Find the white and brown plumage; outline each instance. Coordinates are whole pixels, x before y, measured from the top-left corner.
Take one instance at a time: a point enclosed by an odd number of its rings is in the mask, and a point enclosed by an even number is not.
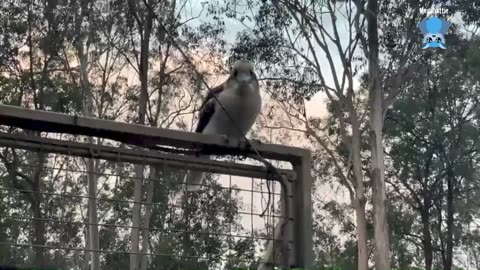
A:
[[[239,141],[243,139],[243,135],[247,134],[253,125],[260,111],[262,103],[259,91],[259,85],[252,63],[245,61],[237,61],[234,65],[229,78],[222,84],[210,90],[204,101],[200,110],[199,119],[195,132],[205,134],[214,134],[225,135],[231,140]],[[187,184],[187,191],[195,191],[199,190],[201,184],[205,173],[195,171],[191,171],[184,177]],[[224,109],[229,113],[225,113]]]

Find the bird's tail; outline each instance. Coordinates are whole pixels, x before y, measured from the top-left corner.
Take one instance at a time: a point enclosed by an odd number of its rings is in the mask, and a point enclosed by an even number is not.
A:
[[[189,171],[185,176],[184,181],[187,185],[186,186],[186,190],[190,192],[194,192],[200,190],[201,185],[203,181],[204,175],[204,173],[203,172],[195,171]]]
[[[186,190],[190,192],[194,192],[200,190],[202,182],[203,182],[205,175],[206,174],[200,171],[190,171],[185,175],[184,182],[186,185]],[[207,155],[203,156],[203,155],[200,157],[209,159],[211,157]]]

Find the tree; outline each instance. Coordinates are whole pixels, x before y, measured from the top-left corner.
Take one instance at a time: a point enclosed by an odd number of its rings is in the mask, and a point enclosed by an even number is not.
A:
[[[418,244],[424,255],[425,269],[432,269],[434,259],[442,260],[444,269],[452,269],[453,253],[454,247],[459,245],[460,223],[468,223],[472,213],[468,206],[471,202],[465,201],[463,193],[471,194],[473,187],[478,180],[475,175],[475,165],[477,158],[477,145],[471,142],[472,138],[478,136],[478,128],[472,103],[476,102],[478,89],[472,79],[473,72],[463,59],[475,49],[468,49],[474,41],[463,40],[455,31],[448,36],[450,49],[448,53],[434,55],[430,52],[425,52],[420,58],[412,86],[405,91],[387,115],[386,130],[388,144],[391,149],[388,153],[393,162],[393,167],[390,171],[390,184],[401,200],[409,205],[410,209],[418,213],[404,228],[405,238],[414,243],[416,239],[422,240]],[[457,210],[462,221],[453,219]],[[444,255],[437,257],[438,252]],[[454,206],[459,203],[463,206]]]
[[[383,124],[384,92],[381,86],[379,73],[380,69],[379,57],[378,18],[377,20],[378,10],[378,4],[377,0],[368,0],[366,12],[368,44],[364,43],[363,46],[368,52],[368,60],[369,96],[370,114],[371,176],[373,191],[374,226],[375,230],[374,236],[375,244],[375,268],[379,270],[390,270],[390,246],[386,204],[386,192],[384,176],[384,159],[383,136],[382,132],[383,128]]]
[[[402,47],[396,46],[394,57],[384,62],[376,61],[377,54],[376,42],[369,43],[364,33],[365,20],[370,20],[368,31],[374,39],[378,27],[375,19],[382,23],[390,19],[389,24],[409,33],[414,33],[419,15],[417,11],[412,17],[397,16],[392,23],[391,10],[397,6],[421,8],[426,3],[386,3],[378,8],[378,17],[368,17],[369,9],[377,10],[376,4],[372,1],[366,8],[367,1],[322,1],[311,3],[296,1],[263,1],[250,6],[255,12],[255,17],[250,17],[251,11],[243,13],[237,8],[227,13],[243,22],[254,21],[256,27],[238,35],[237,44],[232,53],[234,57],[239,55],[253,59],[260,66],[265,86],[271,95],[285,107],[284,111],[291,124],[282,124],[282,128],[303,132],[314,140],[316,145],[324,150],[335,168],[334,173],[342,185],[348,190],[352,205],[355,210],[357,227],[359,269],[368,269],[368,255],[365,211],[367,189],[375,182],[379,191],[375,191],[375,199],[379,215],[376,215],[378,252],[386,252],[377,256],[380,268],[388,268],[388,235],[386,215],[383,205],[385,201],[383,179],[383,153],[381,132],[384,115],[403,85],[404,78],[410,71],[406,69],[415,41],[414,34],[407,35],[404,40],[398,39],[393,44],[406,44]],[[365,96],[354,85],[354,80],[360,73],[369,55],[372,69],[369,73],[374,73],[376,64],[394,66],[386,73],[378,74],[378,78],[367,76],[371,80],[370,103],[366,104]],[[330,102],[333,122],[308,117],[303,102],[319,92],[324,93]],[[367,158],[363,142],[363,134],[370,129],[376,134],[371,139],[372,160],[368,161],[371,168],[366,171],[363,163]],[[386,54],[393,43],[388,38],[392,33],[382,32],[379,38],[378,52]],[[347,29],[345,36],[340,34],[343,22]],[[337,147],[346,151],[338,156],[335,151]],[[370,108],[370,127],[365,115]],[[385,98],[384,93],[387,84],[391,90]],[[365,176],[371,178],[373,182],[364,181]],[[299,129],[299,123],[305,127]],[[331,139],[334,135],[339,138]]]
[[[60,111],[74,111],[79,108],[78,100],[75,100],[75,88],[70,85],[65,85],[66,91],[60,94],[56,93],[55,84],[62,84],[62,77],[52,75],[58,66],[58,52],[60,47],[57,39],[64,36],[64,32],[56,33],[50,22],[54,19],[43,4],[42,9],[38,10],[32,0],[20,3],[16,2],[1,6],[2,22],[4,29],[3,35],[7,42],[1,42],[2,68],[2,101],[8,104],[44,110],[58,109]],[[43,246],[47,244],[46,232],[48,227],[43,220],[48,213],[44,206],[55,202],[43,196],[42,190],[50,187],[51,182],[47,181],[48,169],[44,168],[48,160],[48,155],[44,153],[28,153],[14,149],[4,148],[0,156],[7,177],[3,177],[3,183],[8,187],[20,190],[21,200],[31,207],[16,207],[26,216],[34,216],[21,222],[32,221],[32,227],[30,231],[31,239],[35,247],[30,262],[40,266],[45,266],[51,263],[51,256],[45,252]],[[9,132],[30,134],[34,136],[41,136],[40,132],[29,132],[14,130],[9,130]],[[22,233],[19,231],[11,236],[10,240],[17,240]],[[20,52],[19,48],[26,46],[26,53]],[[13,212],[7,211],[6,215],[11,216]],[[25,261],[25,257],[17,258],[21,261]],[[46,31],[35,31],[40,28]],[[67,105],[66,101],[72,102]]]
[[[80,82],[83,92],[84,101],[83,110],[83,115],[90,117],[94,117],[93,95],[89,78],[89,46],[92,42],[91,38],[92,34],[92,29],[85,29],[81,26],[86,22],[92,25],[91,16],[93,9],[93,2],[83,1],[78,9],[74,23],[75,32],[74,42],[74,46],[76,50],[80,64]],[[86,159],[87,176],[88,180],[88,196],[90,197],[88,201],[88,223],[89,221],[88,237],[89,249],[94,250],[91,254],[90,269],[95,270],[100,269],[100,253],[95,251],[99,250],[99,242],[97,202],[97,181],[98,167],[94,159]],[[94,144],[94,138],[88,136],[88,143]],[[88,17],[90,13],[90,22]],[[54,9],[56,7],[49,7]]]
[[[185,114],[191,114],[198,94],[197,75],[188,64],[190,59],[177,59],[171,39],[178,39],[180,30],[184,33],[183,40],[188,44],[197,44],[211,38],[216,37],[223,32],[210,24],[203,24],[199,27],[204,33],[200,35],[193,33],[193,29],[184,23],[197,18],[185,18],[183,23],[181,14],[186,6],[182,4],[178,11],[177,6],[177,1],[163,1],[156,3],[149,1],[138,3],[134,1],[128,1],[128,5],[119,8],[125,13],[126,21],[121,23],[120,28],[125,24],[132,31],[126,33],[131,41],[132,45],[127,47],[124,53],[139,77],[140,85],[140,96],[136,105],[138,112],[135,122],[139,124],[148,124],[155,127],[170,128],[174,123],[181,127],[187,126],[182,121],[181,116]],[[130,269],[147,269],[147,256],[142,256],[142,261],[138,258],[140,234],[138,228],[141,223],[141,202],[146,193],[146,204],[143,222],[146,227],[150,222],[152,210],[149,204],[153,197],[154,182],[148,179],[158,179],[162,175],[156,172],[159,168],[150,168],[150,176],[143,181],[145,167],[140,165],[136,167],[135,201],[137,202],[132,210],[132,227],[131,238],[132,252]],[[145,228],[142,233],[142,252],[146,253],[149,246],[149,231]],[[158,63],[160,67],[155,76],[149,76],[151,61]],[[179,99],[179,106],[175,108],[169,108],[175,99]],[[158,48],[158,57],[153,57],[151,48]],[[179,82],[181,76],[187,79],[187,84],[182,86]],[[149,91],[148,87],[153,85],[154,89]],[[183,89],[190,86],[191,90]],[[151,100],[152,95],[155,99]]]
[[[135,63],[136,45],[136,32],[129,31],[126,14],[131,14],[127,5],[113,1],[82,2],[60,3],[51,0],[46,6],[36,6],[33,23],[16,18],[30,3],[2,4],[3,31],[9,42],[1,44],[2,71],[9,72],[1,74],[1,102],[67,113],[84,114],[105,119],[130,121],[132,115],[138,115],[138,84],[129,82],[125,76],[125,62]],[[123,233],[117,226],[131,221],[127,214],[131,210],[127,203],[119,206],[109,200],[125,201],[134,193],[127,180],[132,179],[132,166],[97,160],[86,164],[87,169],[75,158],[68,158],[57,155],[45,155],[45,161],[39,162],[36,153],[2,148],[1,188],[22,188],[22,195],[28,203],[18,203],[12,195],[2,199],[0,208],[7,220],[0,224],[8,233],[1,238],[16,244],[26,237],[35,243],[36,265],[54,264],[69,267],[96,268],[117,269],[129,261],[118,254],[88,257],[89,252],[85,252],[85,258],[80,257],[78,251],[64,250],[57,252],[45,252],[48,245],[81,249],[109,249],[121,252],[129,249],[129,242],[121,237]],[[218,264],[219,256],[229,249],[238,253],[229,260],[233,263],[243,258],[253,262],[253,255],[242,254],[243,247],[238,239],[224,238],[231,226],[237,231],[243,230],[238,224],[237,199],[227,191],[216,190],[216,195],[204,194],[198,200],[211,200],[212,204],[192,213],[193,224],[187,224],[176,214],[170,217],[176,222],[166,219],[172,209],[171,193],[179,189],[177,184],[166,184],[182,178],[179,174],[160,168],[147,168],[151,181],[144,184],[148,188],[144,218],[143,226],[156,228],[142,231],[142,252],[170,253],[174,268],[185,263],[176,260],[187,248],[197,252],[199,256],[217,256],[210,264]],[[144,122],[153,126],[184,129],[190,128],[183,116],[189,116],[195,108],[199,90],[198,77],[184,59],[178,56],[158,25],[153,25],[151,35],[157,38],[150,41],[150,49],[143,59],[150,60],[147,93],[148,97],[154,97],[147,100]],[[163,8],[171,12],[166,24],[176,25],[180,41],[208,49],[202,57],[216,58],[212,53],[222,49],[222,44],[214,39],[222,33],[222,24],[201,24],[204,34],[196,34],[199,30],[186,24],[193,18],[183,18],[175,5],[153,7],[159,12]],[[180,226],[191,231],[201,229],[214,232],[206,238],[192,237],[192,247],[176,240],[168,230]],[[31,204],[35,205],[33,225],[36,236],[28,237],[19,221],[10,221],[12,213],[23,213],[26,217]],[[68,196],[50,195],[70,190],[73,196],[86,197],[82,189],[87,186],[87,179],[91,179],[89,186],[98,190],[90,189],[90,206],[98,205],[97,209],[90,208],[88,219],[84,214],[81,200],[68,201]],[[2,262],[28,265],[29,251],[2,250]],[[32,68],[16,69],[22,61],[19,49],[28,35],[32,35],[30,48],[39,48],[30,53]],[[151,269],[169,265],[162,256],[146,260],[147,256],[142,256],[141,269]],[[39,200],[31,200],[29,181],[40,183],[33,193],[51,192],[47,195],[40,195]],[[94,236],[96,225],[90,226],[91,230],[82,231],[78,220],[88,223],[100,223],[99,237]],[[98,138],[94,143],[122,147],[126,146]],[[59,164],[58,177],[53,177],[55,171],[45,164]],[[165,250],[164,243],[172,242],[172,249]],[[64,136],[69,140],[84,140],[73,136]],[[208,228],[201,228],[207,219],[211,223]],[[117,172],[116,178],[107,174],[112,171]],[[159,73],[152,69],[159,62]],[[139,65],[131,65],[127,68],[135,70]],[[192,207],[196,202],[189,202],[186,206]],[[20,183],[21,186],[12,187],[12,183]],[[45,24],[49,31],[41,31]],[[72,171],[89,172],[84,175]],[[152,50],[158,50],[158,54],[152,54]],[[132,27],[136,27],[132,16]]]
[[[354,25],[355,21],[360,14],[352,8],[352,3],[340,6],[346,13],[344,20],[349,30],[349,38],[345,40],[340,39],[339,28],[337,21],[337,6],[330,2],[316,2],[309,5],[298,1],[265,1],[258,4],[256,16],[252,18],[258,26],[251,34],[243,33],[239,36],[237,45],[233,51],[234,55],[241,55],[255,60],[261,71],[262,79],[267,81],[265,87],[272,97],[286,105],[286,114],[291,120],[291,126],[283,124],[282,128],[295,130],[298,122],[305,127],[299,130],[314,138],[316,145],[324,150],[334,165],[334,173],[349,192],[352,205],[355,210],[357,228],[359,269],[368,269],[368,257],[365,212],[365,185],[363,180],[361,143],[360,143],[362,119],[356,109],[359,104],[353,90],[353,78],[355,71],[352,64],[357,50],[358,37]],[[308,98],[320,91],[324,91],[332,104],[332,113],[336,122],[330,123],[307,118],[303,100]],[[326,128],[329,123],[337,136],[339,136],[341,144],[348,149],[345,159],[336,155],[334,147],[320,130]],[[334,62],[334,53],[339,55],[341,66],[339,71]],[[322,64],[319,52],[325,55],[327,64]],[[326,76],[333,76],[333,86],[325,80]],[[323,26],[327,21],[334,31],[331,31]],[[283,66],[273,64],[283,62]],[[237,17],[242,18],[240,13]],[[327,45],[333,43],[332,47]]]

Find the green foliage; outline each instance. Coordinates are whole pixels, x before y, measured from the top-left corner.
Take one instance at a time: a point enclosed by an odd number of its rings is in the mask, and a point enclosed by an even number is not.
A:
[[[419,264],[423,264],[423,257],[419,261],[412,251],[423,255],[422,246],[427,237],[425,227],[429,230],[431,245],[440,247],[443,251],[447,250],[447,245],[460,246],[462,236],[469,233],[462,224],[471,223],[475,211],[469,196],[477,194],[468,187],[478,184],[477,170],[478,155],[475,149],[479,146],[476,139],[480,133],[480,129],[474,114],[479,93],[478,80],[472,75],[475,68],[475,55],[478,51],[478,47],[471,47],[477,40],[465,40],[455,33],[455,29],[450,33],[449,44],[450,50],[442,54],[428,54],[420,55],[415,71],[415,77],[411,80],[412,86],[405,91],[387,114],[385,126],[385,133],[390,150],[389,155],[394,163],[389,181],[392,186],[390,221],[395,256],[400,269],[407,266],[402,261],[415,261]],[[445,227],[447,178],[445,173],[448,169],[453,173],[455,181],[452,189],[455,220],[450,230],[440,229]],[[445,238],[449,232],[454,236],[452,242],[446,243]],[[438,260],[445,264],[445,257]],[[422,219],[420,215],[426,215],[428,219]],[[433,256],[440,255],[431,250]]]

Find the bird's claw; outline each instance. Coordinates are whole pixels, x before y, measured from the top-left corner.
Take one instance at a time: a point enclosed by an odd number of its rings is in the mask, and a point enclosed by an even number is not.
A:
[[[252,148],[252,143],[253,145],[257,145],[261,144],[261,141],[256,139],[250,139],[250,140],[243,138],[244,139],[240,139],[239,143],[239,147],[242,149],[248,149]]]
[[[221,136],[226,144],[227,143],[230,141],[230,140],[228,136],[223,134]]]
[[[245,138],[241,138],[240,140],[239,138],[238,145],[241,149],[246,149],[244,148],[248,147],[249,143],[248,142]]]
[[[260,144],[258,145],[262,144],[261,140],[257,139],[251,139],[250,142],[256,144]]]

